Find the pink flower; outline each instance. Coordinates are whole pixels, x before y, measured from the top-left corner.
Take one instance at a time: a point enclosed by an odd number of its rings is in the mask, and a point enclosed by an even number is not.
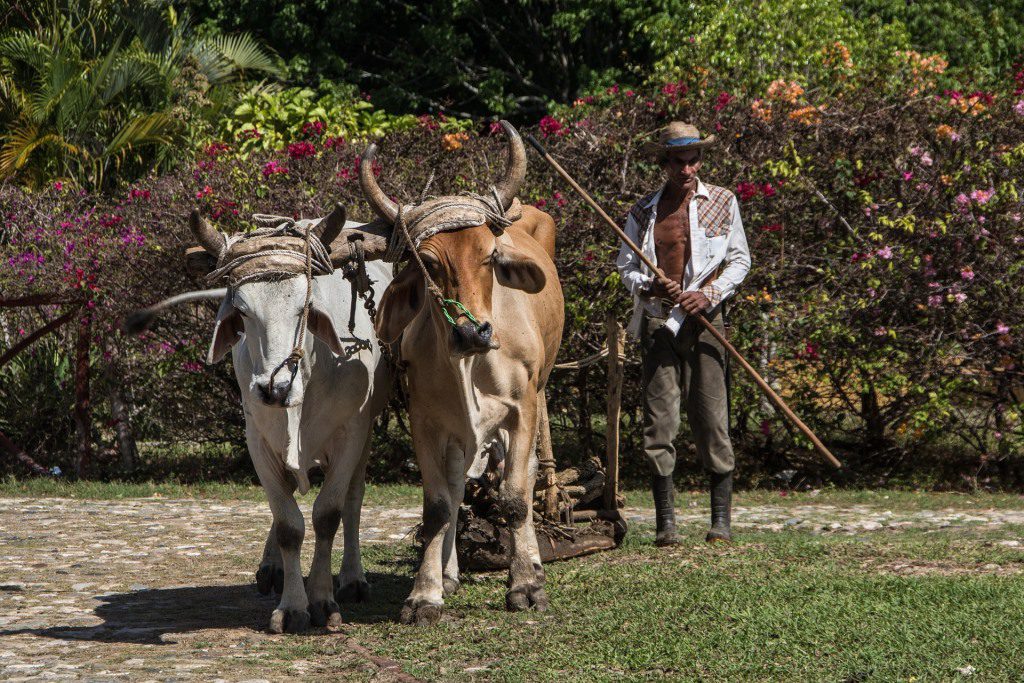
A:
[[[941,287],[941,283],[933,281],[928,283],[928,287],[931,289],[937,289]]]
[[[211,186],[207,185],[200,190],[196,192],[196,198],[201,199],[204,197],[209,196],[213,194],[213,190]]]
[[[733,96],[726,92],[722,92],[717,96],[716,103],[714,106],[715,111],[718,112],[722,111],[725,107],[729,105],[734,98]]]
[[[770,198],[774,196],[777,192],[775,187],[769,182],[763,184],[761,188],[762,193],[765,197]]]
[[[316,148],[311,142],[305,141],[299,141],[288,145],[287,150],[288,156],[293,159],[298,159],[315,156],[317,152]]]
[[[986,204],[995,194],[994,188],[987,190],[982,190],[978,189],[971,192],[970,198],[980,205]]]
[[[261,172],[265,178],[275,174],[288,174],[288,169],[280,164],[276,161],[269,161],[262,167]]]
[[[342,137],[327,136],[323,142],[323,149],[337,149],[345,145],[345,139]]]
[[[873,331],[873,336],[885,336],[888,331],[885,327],[881,326],[877,326]]]
[[[737,192],[738,196],[741,201],[746,201],[756,196],[760,192],[760,188],[756,183],[746,182],[740,182],[737,186]]]
[[[929,154],[925,153],[919,159],[922,166],[929,167],[933,165],[933,158]]]
[[[63,189],[63,184],[61,181],[58,181],[54,182],[53,186],[55,190],[60,191]]]
[[[966,281],[971,281],[975,278],[975,273],[971,267],[967,267],[962,269],[960,273],[962,279]]]
[[[955,199],[956,203],[962,207],[966,207],[970,203],[970,199],[965,193],[959,193]]]
[[[876,256],[886,260],[890,260],[893,256],[893,252],[891,246],[886,246],[876,251]]]
[[[902,177],[904,181],[908,181],[912,179],[913,177],[913,172],[904,172],[902,173]]]
[[[325,129],[325,124],[321,121],[315,120],[303,124],[301,131],[304,136],[311,137],[320,137],[323,133]]]
[[[997,323],[995,330],[996,333],[1001,335],[1008,334],[1010,330],[1009,326],[1001,321]]]
[[[928,306],[933,308],[937,308],[941,307],[943,300],[943,296],[937,294],[935,295],[928,295]]]
[[[1014,113],[1019,116],[1024,117],[1024,98],[1015,104],[1013,108]]]
[[[957,292],[957,293],[953,295],[953,298],[957,304],[962,303],[967,299],[967,295],[961,292]]]
[[[539,126],[544,137],[547,137],[551,135],[564,135],[566,131],[563,128],[563,124],[555,118],[549,115],[545,115],[539,122]]]

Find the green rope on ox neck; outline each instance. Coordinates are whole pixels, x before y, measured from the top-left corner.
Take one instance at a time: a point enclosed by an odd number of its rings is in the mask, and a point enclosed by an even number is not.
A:
[[[453,327],[457,327],[456,319],[464,315],[473,323],[475,327],[480,328],[480,323],[462,303],[454,299],[447,299],[441,298],[440,301],[442,311],[446,319]],[[448,311],[448,305],[454,305],[461,313],[454,318]]]

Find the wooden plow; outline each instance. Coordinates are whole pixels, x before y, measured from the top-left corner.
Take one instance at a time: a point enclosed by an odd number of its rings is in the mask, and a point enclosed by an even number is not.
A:
[[[546,563],[618,548],[627,531],[626,521],[621,512],[624,502],[618,492],[619,472],[619,431],[623,378],[624,374],[622,352],[625,342],[625,332],[613,315],[606,319],[607,345],[601,352],[575,362],[556,365],[556,370],[579,370],[607,358],[608,379],[606,444],[604,461],[594,455],[576,466],[557,470],[549,434],[542,429],[537,446],[538,468],[532,513],[542,562]],[[489,453],[487,470],[481,477],[469,480],[459,515],[456,545],[460,567],[472,570],[495,570],[509,567],[511,540],[498,505],[498,488],[501,478],[501,463],[498,454]]]

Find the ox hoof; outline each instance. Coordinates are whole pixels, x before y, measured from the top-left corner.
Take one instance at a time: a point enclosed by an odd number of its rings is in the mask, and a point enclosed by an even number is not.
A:
[[[283,568],[270,564],[265,564],[260,566],[256,573],[256,581],[257,589],[261,594],[266,595],[270,594],[271,590],[278,594],[283,593],[283,587],[284,577]]]
[[[299,633],[307,630],[310,625],[310,615],[308,611],[304,610],[290,610],[276,609],[273,613],[270,622],[269,631],[276,634],[287,633]]]
[[[403,607],[400,614],[400,622],[407,625],[424,626],[431,626],[437,623],[440,619],[442,612],[442,606],[431,604],[418,604],[411,602],[407,602]]]
[[[368,600],[370,595],[370,586],[364,579],[360,579],[341,586],[336,585],[335,600],[340,603],[364,602]]]
[[[524,611],[532,608],[539,612],[543,612],[547,610],[549,604],[547,596],[543,587],[535,585],[525,585],[509,590],[506,594],[506,608],[510,611]]]
[[[310,622],[313,626],[320,627],[336,628],[341,626],[343,622],[340,613],[340,608],[336,602],[332,600],[323,600],[310,603],[309,609],[309,616]]]
[[[446,598],[457,593],[461,585],[459,580],[457,579],[445,576],[443,579],[443,594]]]

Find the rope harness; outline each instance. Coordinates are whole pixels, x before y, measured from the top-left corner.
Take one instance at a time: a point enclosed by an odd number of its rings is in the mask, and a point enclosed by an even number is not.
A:
[[[206,278],[210,284],[226,279],[231,289],[248,282],[290,278],[299,275],[305,275],[306,287],[302,312],[295,332],[292,352],[271,372],[269,383],[272,387],[277,373],[287,365],[290,375],[289,382],[293,382],[300,363],[305,354],[303,344],[311,306],[314,276],[331,274],[335,272],[328,250],[314,231],[321,219],[303,219],[297,221],[289,217],[266,214],[253,214],[253,221],[258,227],[252,231],[227,237],[218,257],[217,266]],[[352,299],[348,329],[354,336],[356,297],[364,299],[364,306],[374,320],[376,311],[370,279],[366,271],[362,241],[357,235],[353,240],[355,259],[346,264],[343,275],[352,284]],[[272,239],[286,237],[302,239],[302,249],[298,250],[279,244],[249,253],[231,255],[231,248],[237,243],[259,239]],[[372,349],[369,340],[357,340],[343,349],[348,359],[362,349]],[[242,268],[253,261],[275,256],[278,263],[255,268]],[[280,262],[279,258],[296,262],[291,268]]]
[[[467,317],[478,330],[481,324],[460,301],[445,297],[443,292],[430,275],[417,249],[423,241],[437,233],[453,231],[485,223],[497,239],[519,216],[509,217],[496,190],[492,185],[489,196],[466,192],[452,198],[433,198],[436,202],[417,213],[411,221],[406,218],[407,214],[416,210],[418,206],[399,206],[395,224],[400,229],[392,231],[387,250],[383,258],[390,263],[396,263],[408,247],[424,278],[427,290],[436,301],[448,323],[456,327],[458,318]],[[424,222],[440,213],[452,214],[453,210],[462,210],[460,218],[449,215],[447,219],[422,227]],[[449,306],[454,307],[455,316],[449,310]]]

